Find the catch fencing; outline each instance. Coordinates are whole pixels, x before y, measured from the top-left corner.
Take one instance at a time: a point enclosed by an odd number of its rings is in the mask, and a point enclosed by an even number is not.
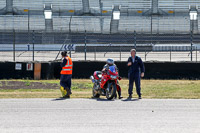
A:
[[[0,31],[0,61],[28,62],[31,61],[54,61],[61,60],[60,52],[65,50],[68,51],[69,56],[71,56],[74,61],[84,60],[91,61],[104,61],[108,58],[112,58],[117,61],[126,61],[130,54],[130,50],[134,47],[137,51],[137,55],[141,57],[143,61],[171,61],[175,62],[180,61],[200,61],[200,33],[193,34],[191,31],[191,34],[145,34],[134,32],[135,33],[117,34],[107,34],[87,33],[87,30],[83,33],[56,32],[34,31],[30,30],[29,32],[25,31],[11,31],[5,30],[7,31]]]

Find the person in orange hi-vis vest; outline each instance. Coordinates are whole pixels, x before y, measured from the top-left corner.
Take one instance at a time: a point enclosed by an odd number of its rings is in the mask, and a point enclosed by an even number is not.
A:
[[[62,69],[60,73],[61,75],[60,81],[62,96],[63,94],[63,98],[70,98],[71,93],[72,94],[71,90],[71,86],[72,72],[73,65],[72,60],[67,54],[67,51],[65,51],[61,53],[62,59],[63,57],[63,62],[61,64]]]

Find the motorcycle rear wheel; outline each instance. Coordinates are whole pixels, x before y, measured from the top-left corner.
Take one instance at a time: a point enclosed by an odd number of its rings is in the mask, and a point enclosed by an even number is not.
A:
[[[111,83],[109,86],[109,92],[106,88],[106,98],[109,100],[111,100],[115,97],[117,88],[115,83]]]

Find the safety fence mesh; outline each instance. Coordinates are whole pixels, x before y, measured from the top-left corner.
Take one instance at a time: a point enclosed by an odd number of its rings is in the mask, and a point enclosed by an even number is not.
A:
[[[126,61],[130,54],[130,50],[134,48],[137,50],[137,55],[141,57],[143,61],[200,61],[200,33],[182,34],[143,34],[135,32],[131,34],[107,34],[87,33],[87,30],[83,33],[56,32],[34,31],[7,31],[0,31],[0,61],[13,61],[17,62],[32,61],[53,61],[62,59],[60,53],[65,50],[68,51],[68,55],[71,56],[74,61],[85,60],[96,61],[104,61],[108,58],[112,58],[117,61]]]

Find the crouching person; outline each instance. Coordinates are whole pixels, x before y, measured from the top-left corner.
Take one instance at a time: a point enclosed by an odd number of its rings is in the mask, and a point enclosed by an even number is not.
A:
[[[64,58],[62,63],[61,64],[62,69],[60,74],[61,74],[60,82],[61,88],[60,87],[63,97],[64,98],[70,98],[71,93],[72,95],[71,89],[71,85],[72,73],[72,69],[73,65],[72,60],[67,54],[67,51],[65,51],[61,53],[62,58]]]

